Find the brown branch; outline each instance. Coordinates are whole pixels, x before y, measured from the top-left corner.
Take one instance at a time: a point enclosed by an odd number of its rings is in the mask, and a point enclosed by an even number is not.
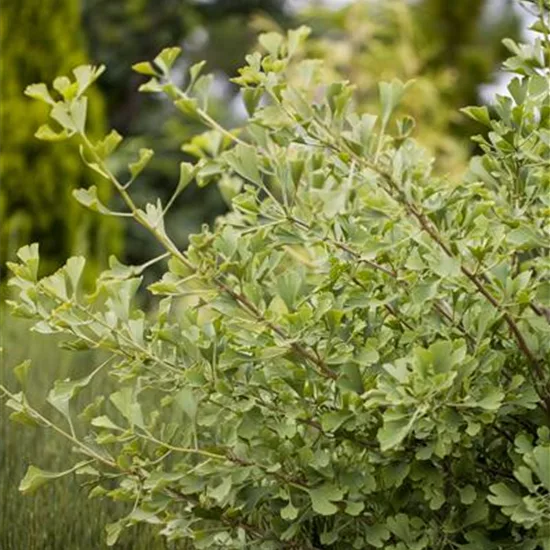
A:
[[[291,339],[284,330],[267,320],[253,303],[249,301],[247,297],[242,294],[235,291],[229,287],[223,282],[215,279],[217,285],[237,302],[246,308],[250,314],[269,328],[284,340],[288,342],[290,346],[296,353],[315,365],[318,369],[317,371],[325,377],[336,380],[339,376],[327,366],[326,363],[298,342],[292,342]]]
[[[534,369],[535,388],[541,400],[550,422],[550,385],[546,378],[541,365],[530,349],[513,316],[501,306],[497,300],[473,272],[461,264],[461,271],[474,285],[479,292],[501,313],[513,336],[520,350]],[[454,258],[452,251],[426,217],[415,205],[411,204],[397,183],[388,172],[356,154],[346,143],[339,143],[354,160],[382,177],[390,189],[390,196],[392,191],[396,193],[405,211],[414,217],[422,228],[439,246],[449,257]],[[334,150],[334,146],[329,142],[325,144]],[[318,122],[323,128],[323,121]],[[329,129],[327,131],[332,139]]]
[[[378,263],[362,258],[360,254],[344,243],[329,238],[327,239],[330,243],[354,257],[358,261],[367,265],[373,269],[382,272],[397,281],[398,284],[405,286],[408,284],[405,281],[399,280],[397,271],[394,268],[388,269]],[[471,343],[475,343],[476,339],[470,334],[466,330],[462,323],[456,323],[451,315],[447,312],[443,306],[435,301],[432,305],[439,313],[449,321],[452,326],[456,326]],[[385,309],[408,329],[412,331],[415,328],[403,318],[396,309],[386,304]],[[305,222],[289,215],[288,220],[308,231],[313,231],[313,228]],[[354,276],[352,281],[366,291],[366,287]]]

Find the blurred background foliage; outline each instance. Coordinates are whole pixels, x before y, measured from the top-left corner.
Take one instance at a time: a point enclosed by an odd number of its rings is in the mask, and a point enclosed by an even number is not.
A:
[[[91,258],[90,279],[105,265],[109,253],[121,251],[120,231],[112,219],[100,219],[90,212],[84,211],[71,197],[70,189],[97,184],[104,199],[109,200],[110,190],[106,182],[99,182],[82,163],[75,144],[62,145],[39,141],[33,137],[38,127],[46,121],[47,108],[23,96],[23,91],[28,84],[54,78],[87,61],[86,43],[82,31],[80,7],[76,0],[8,0],[3,2],[0,11],[0,48],[2,64],[2,77],[0,81],[0,184],[0,273],[4,271],[5,261],[11,258],[20,246],[39,240],[43,259],[43,272],[49,272],[58,267],[63,258],[75,253],[81,253]],[[93,94],[88,124],[92,135],[101,136],[107,127],[102,93],[95,90]]]
[[[0,277],[5,277],[5,263],[20,245],[40,241],[44,272],[52,271],[70,255],[81,252],[91,259],[90,281],[112,252],[127,263],[143,263],[158,253],[152,240],[134,224],[120,224],[86,211],[70,197],[71,188],[98,184],[106,202],[110,191],[83,167],[75,145],[59,146],[37,141],[32,135],[46,118],[38,103],[26,99],[22,92],[29,83],[52,80],[82,62],[104,63],[109,67],[94,91],[89,125],[98,136],[113,127],[127,138],[116,159],[117,170],[123,171],[141,146],[156,150],[155,158],[131,189],[138,202],[168,197],[177,181],[179,161],[187,160],[180,146],[203,129],[176,114],[169,102],[155,96],[136,92],[143,78],[130,70],[132,63],[153,58],[164,46],[181,45],[184,50],[183,62],[176,68],[182,75],[188,66],[204,58],[215,77],[211,110],[229,127],[237,125],[245,110],[229,80],[255,43],[257,32],[307,24],[314,30],[309,53],[323,59],[326,70],[335,79],[350,79],[357,87],[357,100],[364,111],[377,110],[377,85],[380,80],[416,79],[403,104],[403,111],[416,118],[415,136],[438,158],[436,169],[443,175],[459,177],[473,148],[468,136],[481,130],[457,112],[459,107],[480,102],[484,86],[493,82],[504,54],[500,39],[520,33],[521,19],[508,0],[357,0],[337,9],[327,0],[3,0],[0,12],[1,97],[0,118]],[[8,422],[3,409],[0,422],[0,550],[88,550],[102,548],[103,526],[118,510],[106,510],[87,500],[81,489],[66,479],[31,498],[20,497],[16,487],[31,459],[40,456],[43,469],[61,470],[66,448],[43,432],[24,431]],[[28,334],[28,326],[11,320],[0,308],[1,380],[11,386],[13,366],[30,354],[37,365],[28,383],[35,385],[35,404],[42,404],[51,380],[66,372],[72,377],[83,366],[42,336]],[[185,247],[188,235],[227,209],[215,185],[201,190],[191,185],[179,198],[167,221],[168,230],[178,244]],[[132,540],[121,541],[117,548],[160,550],[167,548],[162,541],[154,540],[152,531],[140,530]]]
[[[504,36],[517,36],[520,29],[520,19],[511,0],[461,0],[456,2],[443,0],[421,0],[414,2],[404,2],[400,0],[386,0],[382,2],[371,1],[355,2],[340,10],[310,8],[302,14],[303,19],[314,28],[318,40],[311,44],[312,55],[323,59],[330,76],[335,79],[346,78],[357,87],[356,97],[365,111],[375,112],[378,99],[378,82],[396,79],[415,82],[404,98],[400,110],[402,114],[411,115],[417,122],[415,136],[436,156],[436,167],[440,172],[458,176],[465,167],[472,150],[471,135],[483,130],[458,112],[459,108],[480,103],[483,86],[491,82],[500,63],[507,55],[501,41]]]

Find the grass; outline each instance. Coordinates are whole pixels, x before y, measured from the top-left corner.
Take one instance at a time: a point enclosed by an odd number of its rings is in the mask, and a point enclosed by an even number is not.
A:
[[[75,476],[63,478],[44,487],[32,496],[22,496],[17,486],[31,463],[45,470],[62,471],[72,464],[70,443],[44,429],[35,429],[8,421],[9,410],[0,401],[0,550],[103,550],[107,548],[104,541],[105,525],[121,516],[126,509],[123,505],[88,499],[85,490],[81,489]],[[3,349],[0,364],[0,381],[17,392],[17,383],[12,372],[13,367],[25,359],[32,358],[33,364],[27,384],[33,403],[46,412],[52,410],[45,402],[45,397],[55,377],[78,377],[99,361],[92,354],[72,353],[60,350],[54,338],[32,333],[27,324],[0,312],[0,344]],[[166,550],[174,548],[158,538],[148,526],[139,526],[124,534],[114,548],[118,550]]]

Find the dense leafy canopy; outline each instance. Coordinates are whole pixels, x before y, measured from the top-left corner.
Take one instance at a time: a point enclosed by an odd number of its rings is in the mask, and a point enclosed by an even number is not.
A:
[[[170,70],[180,51],[174,47],[133,68],[151,78],[142,91],[167,94],[183,114],[201,121],[209,129],[184,147],[197,161],[181,164],[174,198],[194,180],[201,186],[215,181],[232,203],[231,213],[193,237],[187,251],[179,250],[166,232],[163,218],[172,201],[136,205],[132,195],[135,178],[152,156],[143,148],[124,182],[110,172],[108,158],[121,139],[113,132],[100,142],[89,139],[85,130],[86,89],[102,70],[80,67],[55,100],[44,85],[33,86],[27,93],[51,105],[51,116],[62,128],[56,137],[80,140],[86,163],[118,189],[127,209],[114,215],[129,216],[153,234],[166,253],[142,266],[124,266],[113,257],[92,295],[85,295],[78,284],[85,267],[85,258],[75,257],[51,277],[37,279],[39,256],[36,244],[19,250],[20,263],[13,264],[14,312],[35,320],[35,331],[67,334],[70,349],[103,349],[107,358],[83,379],[57,381],[47,398],[57,417],[36,410],[24,394],[2,388],[15,421],[51,428],[72,440],[82,459],[58,474],[31,467],[20,486],[28,494],[50,480],[74,472],[85,477],[93,496],[128,501],[128,515],[107,526],[107,539],[113,545],[123,528],[142,521],[154,524],[164,536],[194,548],[322,548],[451,549],[549,548],[550,492],[550,261],[549,94],[550,48],[547,2],[530,2],[539,9],[538,38],[531,46],[506,42],[512,53],[506,67],[515,74],[506,96],[497,96],[492,110],[473,106],[465,113],[488,127],[488,135],[476,138],[484,154],[474,159],[464,182],[433,175],[431,157],[411,139],[411,120],[393,115],[408,87],[397,80],[380,83],[380,114],[358,113],[348,82],[325,82],[319,61],[301,57],[306,28],[260,37],[261,51],[251,54],[237,79],[251,117],[241,129],[227,130],[208,111],[208,79],[193,65],[183,89],[173,83]],[[78,392],[106,370],[116,382],[117,390],[88,404],[80,413],[85,429],[74,425]],[[133,300],[146,268],[168,258],[166,273],[148,289],[159,299],[153,314],[137,309]],[[81,204],[100,212],[108,210],[89,189],[74,194]],[[21,380],[33,374],[25,364],[17,369]]]

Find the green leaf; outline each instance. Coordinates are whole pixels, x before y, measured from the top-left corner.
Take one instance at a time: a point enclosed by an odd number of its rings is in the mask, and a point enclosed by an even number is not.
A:
[[[19,424],[32,427],[37,427],[43,425],[35,415],[27,408],[21,408],[21,410],[15,411],[10,414],[9,417],[10,420]]]
[[[197,413],[198,403],[193,391],[189,388],[182,388],[176,395],[174,399],[175,403],[184,411],[191,421],[195,421]]]
[[[431,267],[435,273],[443,278],[450,277],[454,277],[459,276],[461,272],[461,268],[460,261],[456,259],[451,257],[445,253],[441,253],[441,254],[435,261],[431,263]]]
[[[96,66],[86,65],[81,65],[72,70],[75,76],[78,87],[78,95],[80,96],[102,75],[105,70],[105,65]]]
[[[281,357],[289,353],[290,347],[271,346],[269,347],[265,347],[261,349],[259,354],[258,354],[261,359],[266,360],[273,359],[277,357]]]
[[[343,491],[334,485],[327,483],[315,488],[313,488],[308,490],[312,504],[313,510],[320,515],[327,516],[337,514],[338,508],[333,502],[340,502],[343,498],[344,494]]]
[[[133,426],[135,425],[141,428],[145,428],[145,425],[140,405],[137,401],[134,395],[134,391],[132,387],[127,386],[110,396],[110,400],[129,423]]]
[[[404,383],[410,375],[410,371],[408,367],[407,362],[402,360],[398,360],[393,364],[386,363],[382,367],[389,375],[400,383]]]
[[[497,410],[501,407],[504,396],[503,392],[497,388],[493,387],[487,387],[484,394],[481,399],[477,400],[476,405],[485,410],[493,411]]]
[[[79,149],[80,155],[82,159],[86,165],[104,178],[109,180],[110,178],[109,174],[105,171],[103,167],[101,167],[98,163],[89,161],[85,155],[85,150],[83,145],[80,145]]]
[[[91,422],[92,426],[100,428],[116,430],[117,431],[122,431],[123,429],[112,421],[108,416],[103,415],[92,419]]]
[[[61,271],[57,271],[52,275],[41,280],[41,283],[46,290],[50,293],[64,302],[68,302],[67,282]]]
[[[144,489],[155,491],[159,491],[173,483],[185,477],[184,473],[175,472],[153,471],[149,476],[144,483]]]
[[[229,494],[232,486],[232,481],[231,476],[227,475],[219,485],[212,489],[208,489],[208,495],[212,498],[221,505]]]
[[[336,119],[340,119],[346,112],[351,100],[353,89],[347,82],[333,82],[328,88],[326,95],[329,106]],[[302,105],[300,109],[301,114],[304,119],[308,119],[310,105]],[[358,150],[360,151],[360,144],[357,143]],[[349,143],[353,145],[353,140]]]
[[[39,247],[38,243],[33,243],[22,247],[17,252],[17,256],[27,269],[25,275],[27,275],[26,279],[32,282],[37,282],[37,277],[39,262]]]
[[[475,488],[471,485],[467,485],[464,487],[459,489],[460,499],[462,503],[469,506],[475,502],[477,495]]]
[[[550,446],[538,446],[533,450],[534,464],[534,471],[544,486],[546,490],[550,492]]]
[[[198,111],[199,105],[197,99],[186,96],[175,101],[175,106],[183,113],[193,118],[198,118]]]
[[[192,90],[192,89],[198,78],[203,68],[206,64],[206,61],[201,61],[194,64],[190,67],[189,72],[190,77],[189,82],[187,88],[188,91]]]
[[[464,525],[466,526],[470,525],[477,524],[484,522],[487,518],[489,514],[489,508],[486,503],[484,499],[478,498],[472,505],[468,506]],[[478,550],[476,548],[471,550]]]
[[[364,502],[360,502],[348,501],[346,505],[345,512],[345,513],[354,517],[356,517],[360,515],[363,510],[364,510],[365,506]]]
[[[114,546],[118,540],[122,531],[124,527],[124,522],[121,520],[113,523],[107,524],[105,528],[107,536],[106,541],[107,546]]]
[[[150,76],[156,76],[157,72],[153,66],[150,62],[140,62],[133,65],[132,66],[132,70],[140,74]]]
[[[223,198],[227,205],[231,206],[234,198],[238,196],[241,191],[243,187],[243,180],[239,177],[231,177],[226,174],[224,174],[218,182],[218,187]]]
[[[161,69],[164,74],[168,74],[173,65],[175,61],[181,53],[181,48],[177,47],[170,47],[164,49],[155,57],[154,62]]]
[[[28,375],[29,370],[31,366],[31,360],[27,359],[21,363],[16,366],[13,370],[16,377],[19,383],[23,386],[25,386]]]
[[[51,481],[62,477],[73,471],[73,469],[58,473],[45,471],[32,465],[28,468],[24,477],[21,481],[19,487],[19,491],[26,495],[33,493],[41,487]]]
[[[360,350],[355,360],[358,364],[363,365],[370,365],[374,364],[378,362],[380,358],[378,351],[371,345],[367,344],[364,348],[360,349]]]
[[[44,83],[38,83],[29,85],[25,89],[24,94],[33,99],[41,101],[53,106],[55,103],[54,99],[51,96],[47,87]]]
[[[421,271],[426,269],[426,265],[421,256],[418,249],[414,249],[409,256],[405,264],[408,269],[415,271]]]
[[[411,296],[413,303],[418,304],[423,304],[427,301],[430,300],[436,296],[438,291],[439,281],[435,281],[433,282],[422,282],[414,286],[412,291]]]
[[[489,501],[493,504],[504,507],[509,506],[513,506],[521,504],[522,500],[520,496],[511,489],[504,483],[497,483],[499,484],[494,484],[489,487],[490,491],[494,494],[487,497]]]
[[[492,127],[491,120],[487,106],[473,106],[469,107],[463,108],[459,110],[472,119],[488,127]]]
[[[82,188],[74,190],[72,193],[74,198],[81,204],[90,210],[104,214],[109,214],[110,210],[99,200],[97,193],[97,187],[94,185],[87,189]]]
[[[55,132],[48,124],[42,124],[38,129],[35,134],[36,138],[43,141],[49,141],[53,142],[64,141],[70,138],[74,134],[66,129],[59,132]]]
[[[524,226],[513,230],[508,233],[506,238],[508,243],[516,247],[527,250],[532,248],[541,247],[548,248],[549,244],[542,239],[529,227]]]
[[[401,80],[395,79],[390,82],[383,82],[379,83],[379,90],[382,107],[382,126],[385,128],[395,108],[396,108],[404,94],[407,86],[400,81]]]
[[[324,545],[331,545],[338,540],[338,531],[339,530],[336,529],[329,531],[323,531],[320,536],[320,542]]]
[[[527,93],[527,80],[523,80],[517,77],[514,77],[508,86],[508,90],[513,98],[517,105],[521,105],[524,101]]]
[[[277,280],[277,290],[280,297],[282,298],[289,310],[293,310],[296,305],[297,300],[300,295],[303,283],[303,276],[299,271],[295,270],[293,271],[289,271],[281,275]]]
[[[544,76],[535,74],[528,79],[528,93],[531,98],[537,100],[543,100],[547,97],[550,92],[550,87],[547,76]]]
[[[410,523],[409,518],[406,514],[401,513],[392,517],[388,517],[386,524],[389,530],[397,537],[402,541],[407,542],[412,542],[411,531],[411,527]]]
[[[149,227],[154,228],[164,234],[164,210],[160,201],[158,198],[156,204],[147,203],[145,211],[138,209],[137,213],[138,213],[142,220],[143,220],[147,223]]]
[[[35,413],[28,407],[27,402],[23,394],[21,392],[9,398],[6,403],[6,407],[13,410],[14,412],[10,414],[9,418],[13,421],[25,425],[36,427],[42,424],[42,423]]]
[[[97,142],[94,148],[95,152],[103,159],[108,157],[115,151],[118,146],[122,141],[122,137],[116,130],[112,130],[104,139]]]
[[[163,91],[163,87],[157,78],[151,78],[150,80],[143,84],[139,86],[138,91],[145,93],[158,93]]]
[[[60,102],[55,104],[50,113],[50,117],[57,121],[63,128],[69,132],[77,132],[78,128],[75,124],[68,106]]]
[[[337,383],[339,388],[359,394],[364,393],[364,388],[362,376],[359,367],[355,364],[350,362],[343,365]]]
[[[440,340],[433,343],[428,350],[428,354],[424,354],[424,349],[417,351],[416,359],[424,368],[429,364],[433,365],[433,369],[436,374],[444,373],[448,373],[451,369],[453,365],[453,345],[450,341],[444,340]]]
[[[263,90],[260,88],[245,88],[241,91],[242,93],[243,101],[249,116],[253,116],[263,94]]]
[[[187,162],[181,162],[180,165],[180,174],[178,184],[175,193],[176,197],[192,182],[196,175],[200,167]]]
[[[97,368],[89,375],[78,380],[71,380],[67,379],[62,381],[55,381],[53,389],[48,393],[47,402],[49,403],[68,419],[70,415],[69,405],[71,400],[85,387],[89,384],[97,372]]]
[[[410,136],[416,125],[415,119],[407,115],[397,121],[398,133],[399,139],[404,139]]]
[[[238,144],[224,156],[232,169],[242,177],[256,184],[261,184],[260,173],[258,167],[258,160],[256,151],[254,147]]]
[[[281,518],[286,520],[291,521],[295,520],[298,516],[299,510],[293,506],[292,502],[289,501],[288,505],[281,509],[280,513],[281,517]]]
[[[348,420],[353,417],[353,414],[348,411],[334,411],[325,413],[321,417],[321,423],[322,427],[325,432],[333,432],[337,430]]]
[[[65,271],[68,276],[72,286],[73,294],[78,289],[79,285],[83,272],[86,263],[86,259],[81,256],[69,258],[65,266]]]
[[[414,415],[393,410],[388,410],[383,414],[384,422],[383,427],[379,429],[377,436],[382,452],[397,447],[407,436],[411,430],[415,419]]]
[[[390,537],[390,532],[384,525],[378,524],[372,524],[374,525],[367,526],[366,533],[367,542],[376,548],[383,548],[386,542]]]
[[[139,149],[139,157],[137,161],[128,165],[131,175],[131,181],[135,180],[144,169],[154,155],[154,151],[150,149],[144,148]]]
[[[507,49],[513,54],[516,55],[520,55],[521,51],[518,45],[513,39],[509,38],[506,38],[502,40],[502,42]]]
[[[514,470],[514,477],[526,488],[531,492],[536,492],[536,486],[533,480],[533,471],[525,466],[520,466]]]
[[[117,259],[115,255],[110,255],[109,260],[109,270],[103,274],[110,279],[127,280],[133,278],[137,276],[142,272],[142,268],[138,266],[129,266],[122,263]]]
[[[287,43],[288,53],[289,57],[292,57],[305,41],[311,32],[311,28],[305,26],[301,26],[297,29],[290,29],[287,33]]]
[[[268,53],[274,57],[277,57],[281,46],[283,42],[283,37],[279,33],[273,32],[267,32],[269,33],[264,33],[259,36],[259,43],[266,49]]]
[[[54,79],[53,84],[53,88],[62,95],[62,96],[65,101],[69,101],[73,99],[77,96],[78,92],[78,83],[71,83],[70,79],[65,76],[61,76]],[[55,107],[64,105],[61,103],[56,103]]]
[[[99,485],[98,485],[91,490],[88,495],[88,499],[92,500],[90,499],[98,498],[106,496],[109,492],[108,490],[103,487]]]

